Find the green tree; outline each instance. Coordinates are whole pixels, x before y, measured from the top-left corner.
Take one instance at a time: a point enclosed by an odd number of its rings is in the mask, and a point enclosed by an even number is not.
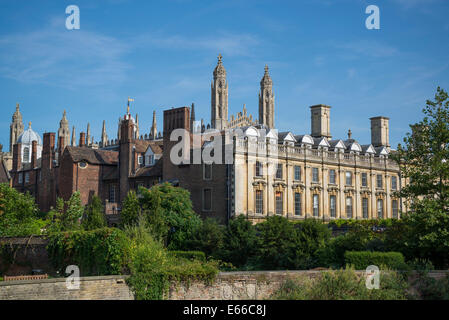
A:
[[[12,188],[7,184],[0,184],[0,236],[20,236],[37,235],[41,234],[41,229],[45,227],[46,222],[40,219],[39,218],[39,213],[33,197],[29,193],[23,194]]]
[[[105,215],[104,215],[102,202],[98,196],[94,195],[91,200],[91,202],[87,205],[84,216],[82,220],[82,225],[85,230],[92,230],[102,228],[107,226]]]
[[[135,191],[131,189],[128,193],[122,204],[121,217],[121,223],[122,227],[124,227],[128,225],[132,225],[136,223],[140,214],[141,210],[139,200]]]
[[[320,221],[316,219],[307,219],[297,224],[298,247],[297,249],[295,265],[302,269],[306,269],[316,266],[318,253],[321,249],[325,248],[329,241],[331,233],[328,227]]]
[[[156,188],[147,193],[148,190],[142,187],[139,188],[140,201],[143,211],[142,215],[146,218],[146,222],[148,226],[149,230],[153,236],[155,240],[166,244],[169,227],[165,218],[163,209],[161,205],[162,198],[162,194],[159,189]]]
[[[256,229],[252,223],[246,219],[243,215],[239,215],[237,218],[230,220],[225,232],[224,246],[222,256],[223,260],[231,263],[237,267],[241,267],[247,264],[249,258],[253,258],[257,250],[257,238]]]
[[[53,219],[49,230],[52,233],[56,232],[78,230],[81,226],[81,219],[84,212],[84,208],[81,202],[80,194],[77,190],[77,192],[73,193],[69,200],[65,201],[61,198],[57,198],[56,208],[50,211],[49,216]]]
[[[201,225],[193,234],[192,238],[186,241],[186,249],[191,250],[200,251],[204,252],[207,256],[211,256],[215,258],[220,258],[223,249],[224,243],[224,239],[225,227],[221,225],[215,220],[211,218],[208,218],[203,221]]]
[[[411,206],[408,214],[403,215],[407,228],[407,233],[404,234],[404,254],[407,255],[431,260],[435,266],[444,267],[449,265],[449,95],[438,86],[434,101],[428,100],[423,110],[424,116],[423,120],[410,126],[411,130],[404,139],[404,146],[399,145],[397,153],[392,156],[400,165],[402,177],[408,180],[408,184],[401,190],[400,195],[406,199]]]
[[[279,216],[270,216],[263,222],[257,225],[257,228],[259,232],[258,255],[258,259],[262,268],[266,270],[273,269],[295,269],[296,251],[299,245],[298,240],[297,231],[293,224],[283,217]]]
[[[141,188],[140,201],[141,207],[149,210],[153,213],[160,209],[160,214],[162,215],[168,230],[167,239],[167,247],[171,250],[182,250],[187,239],[191,239],[194,233],[201,225],[201,219],[193,210],[192,203],[190,199],[190,194],[187,190],[164,183],[165,184],[153,186],[150,190]],[[160,204],[155,208],[154,200],[160,198]],[[153,196],[155,192],[158,196]]]

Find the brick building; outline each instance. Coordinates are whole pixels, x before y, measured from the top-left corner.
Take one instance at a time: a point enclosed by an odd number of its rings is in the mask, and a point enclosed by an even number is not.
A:
[[[12,159],[10,167],[3,174],[0,165],[0,179],[9,179],[16,189],[34,194],[41,211],[48,211],[56,202],[57,197],[68,199],[74,191],[79,191],[84,205],[95,193],[103,200],[107,214],[119,214],[121,203],[129,191],[140,186],[149,187],[164,180],[189,190],[195,211],[204,217],[215,217],[224,223],[236,215],[244,215],[255,222],[275,214],[294,219],[310,217],[321,219],[399,217],[399,212],[406,207],[396,194],[404,184],[398,166],[388,157],[392,151],[389,144],[389,119],[385,117],[371,117],[371,143],[361,144],[354,139],[350,130],[346,139],[332,138],[330,122],[330,106],[320,104],[311,107],[311,133],[277,132],[275,125],[275,99],[272,80],[267,65],[260,83],[258,121],[248,114],[245,107],[235,116],[228,117],[228,88],[227,75],[220,55],[213,73],[211,88],[211,124],[205,125],[203,120],[196,121],[194,104],[190,107],[173,108],[164,111],[163,134],[157,132],[155,112],[150,133],[140,135],[138,116],[133,117],[129,111],[129,98],[127,112],[118,121],[117,139],[109,140],[104,123],[100,142],[95,143],[91,137],[89,124],[86,133],[80,132],[78,145],[74,126],[70,137],[68,120],[65,110],[59,128],[57,142],[55,133],[45,133],[41,142],[39,135],[30,128],[23,132],[22,116],[17,105],[11,126],[11,151],[3,157]],[[196,158],[198,154],[210,154],[210,159]],[[178,163],[172,160],[176,154],[184,160]],[[176,136],[177,129],[181,129],[181,136]]]

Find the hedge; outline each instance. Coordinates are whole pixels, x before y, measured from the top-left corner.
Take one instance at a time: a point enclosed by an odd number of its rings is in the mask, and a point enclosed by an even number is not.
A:
[[[79,267],[81,276],[104,275],[112,275],[124,273],[127,267],[129,256],[129,242],[124,232],[118,229],[110,228],[103,228],[90,231],[77,231],[63,232],[50,235],[47,249],[50,258],[55,268],[64,274],[65,268],[69,265],[75,265]]]
[[[178,258],[182,258],[190,260],[206,261],[206,257],[204,252],[200,251],[169,251],[169,255],[170,254]]]
[[[384,266],[395,270],[399,270],[405,268],[405,262],[402,253],[398,252],[387,252],[365,251],[345,251],[345,260],[346,264],[353,265],[356,270],[365,270],[369,265]]]

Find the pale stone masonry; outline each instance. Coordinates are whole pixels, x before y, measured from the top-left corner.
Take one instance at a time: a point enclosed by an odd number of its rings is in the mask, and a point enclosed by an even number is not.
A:
[[[94,193],[102,199],[110,221],[118,222],[122,202],[130,190],[143,186],[148,188],[160,182],[167,182],[186,189],[190,192],[194,210],[204,218],[211,217],[224,223],[241,214],[254,221],[260,221],[275,214],[292,219],[318,218],[324,221],[341,218],[369,219],[374,218],[398,218],[407,208],[406,203],[396,195],[405,184],[398,166],[390,157],[395,151],[389,148],[389,117],[377,116],[371,118],[371,141],[363,144],[354,139],[348,127],[348,138],[333,137],[331,131],[331,112],[340,112],[325,103],[302,107],[311,111],[310,132],[298,132],[299,127],[281,133],[276,129],[274,83],[267,65],[261,75],[259,92],[253,95],[258,106],[259,119],[252,118],[244,103],[242,112],[229,116],[228,98],[231,93],[223,58],[220,54],[212,74],[210,114],[211,123],[196,120],[194,105],[164,110],[163,133],[157,131],[155,111],[151,127],[130,114],[130,97],[126,113],[118,122],[117,139],[108,139],[104,120],[101,141],[94,143],[88,126],[87,134],[80,132],[80,143],[76,146],[74,126],[70,146],[69,125],[65,111],[60,123],[57,142],[54,133],[44,133],[43,146],[39,135],[30,128],[23,132],[22,116],[17,105],[11,124],[11,145],[16,152],[2,153],[0,159],[9,172],[1,174],[0,179],[8,181],[17,189],[35,196],[40,209],[45,212],[56,205],[56,197],[68,199],[74,191],[79,191],[84,205]],[[171,152],[176,143],[169,138],[175,129],[184,129],[187,141],[200,141],[198,145],[189,147],[192,155],[202,151],[210,144],[209,137],[218,134],[227,146],[233,144],[233,150],[222,159],[222,163],[209,164],[191,161],[174,164],[171,158]],[[140,136],[139,121],[151,131]],[[232,161],[222,164],[229,156]]]

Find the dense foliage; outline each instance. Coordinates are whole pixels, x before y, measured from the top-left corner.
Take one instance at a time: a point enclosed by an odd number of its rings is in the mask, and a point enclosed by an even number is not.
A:
[[[188,253],[183,254],[170,252],[166,250],[163,245],[152,237],[150,231],[142,221],[137,224],[126,228],[126,233],[130,242],[130,261],[129,266],[131,275],[127,282],[131,287],[137,300],[159,300],[165,298],[169,288],[171,281],[188,281],[196,279],[211,282],[213,281],[218,272],[217,264],[213,261],[205,262],[202,257],[197,259],[191,259],[192,255],[199,258],[200,254]]]
[[[129,257],[129,245],[125,233],[119,229],[111,228],[104,228],[90,231],[81,231],[83,230],[55,233],[49,236],[49,242],[47,248],[50,258],[55,268],[63,275],[68,265],[77,265],[80,269],[81,276],[94,275],[104,275],[121,274],[126,270]]]
[[[82,221],[82,226],[84,230],[92,230],[106,227],[107,225],[106,219],[104,213],[104,209],[100,199],[98,196],[94,195],[91,200],[91,202],[87,205]]]
[[[47,223],[39,217],[39,212],[32,196],[29,193],[23,194],[12,188],[7,184],[0,184],[0,236],[20,236],[37,235],[41,234],[41,229],[45,228]]]
[[[394,157],[401,167],[401,174],[409,183],[401,190],[400,195],[408,200],[409,212],[403,215],[404,223],[404,230],[400,233],[401,239],[399,246],[409,260],[413,257],[430,259],[438,268],[447,268],[449,264],[449,122],[449,97],[447,92],[438,87],[433,101],[427,100],[426,105],[423,110],[424,116],[423,120],[410,126],[411,130],[404,139],[404,145],[399,145],[397,152]]]
[[[353,269],[345,269],[329,272],[324,272],[314,279],[307,278],[299,279],[299,281],[289,280],[284,283],[277,292],[273,294],[272,298],[282,300],[403,300],[407,298],[407,291],[408,285],[402,276],[392,271],[381,273],[379,284],[381,288],[369,290],[366,286],[364,277],[357,276]]]
[[[345,261],[347,265],[352,265],[355,269],[360,270],[365,270],[368,266],[373,265],[380,267],[381,266],[385,266],[391,269],[396,270],[402,270],[406,267],[403,255],[398,252],[383,252],[361,251],[346,251],[345,256]]]
[[[124,202],[122,213],[122,226],[135,224],[141,214],[145,217],[149,224],[153,237],[164,242],[170,250],[176,250],[183,249],[187,240],[192,238],[195,231],[200,227],[202,223],[200,218],[193,210],[189,192],[185,189],[174,187],[167,183],[154,186],[151,189],[139,188],[138,193],[130,192]]]

